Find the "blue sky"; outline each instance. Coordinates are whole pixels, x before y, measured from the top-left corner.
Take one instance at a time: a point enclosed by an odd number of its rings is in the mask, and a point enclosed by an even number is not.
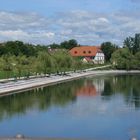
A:
[[[72,38],[76,39],[80,44],[89,45],[99,45],[103,42],[107,41],[111,41],[117,44],[121,45],[125,37],[130,36],[134,36],[134,34],[140,32],[140,1],[138,0],[26,0],[22,1],[18,0],[0,0],[0,40],[1,42],[9,40],[21,40],[27,42],[38,44],[49,44],[54,42],[58,43]]]
[[[19,12],[21,11],[32,12],[36,12],[40,14],[47,15],[54,14],[58,12],[66,12],[74,10],[85,10],[99,12],[113,12],[119,10],[125,10],[138,7],[140,8],[140,6],[138,6],[136,2],[131,2],[134,0],[26,0],[22,1],[16,0],[1,0],[0,9],[2,10],[11,11],[15,11]]]

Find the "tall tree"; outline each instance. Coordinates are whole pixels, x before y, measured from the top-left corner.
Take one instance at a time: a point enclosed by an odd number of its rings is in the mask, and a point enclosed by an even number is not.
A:
[[[125,47],[129,48],[130,51],[134,54],[138,52],[139,50],[140,52],[140,34],[135,34],[135,35],[134,39],[133,37],[127,37],[124,41],[123,47]]]
[[[70,39],[72,40],[62,42],[60,45],[62,48],[69,49],[69,50],[73,48],[74,47],[78,46],[78,44],[76,40],[74,39]]]
[[[38,62],[39,60],[38,66],[38,70],[43,73],[45,74],[49,73],[47,74],[50,74],[50,72],[53,66],[53,63],[51,55],[47,52],[40,52],[38,56]]]
[[[140,32],[139,34],[135,34],[135,38],[134,43],[135,41],[134,50],[134,54],[139,51],[140,51]]]
[[[110,61],[111,56],[114,51],[118,48],[117,45],[113,44],[110,42],[105,42],[101,44],[101,49],[105,55],[105,59],[106,61]]]
[[[125,47],[129,48],[130,52],[133,52],[134,46],[135,45],[134,38],[132,37],[128,37],[124,40],[123,45],[123,47]]]

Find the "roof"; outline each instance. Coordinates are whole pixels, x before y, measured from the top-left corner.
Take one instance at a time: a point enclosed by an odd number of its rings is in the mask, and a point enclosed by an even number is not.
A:
[[[82,46],[78,47],[75,47],[70,50],[70,54],[73,56],[95,56],[97,53],[98,52],[102,53],[100,52],[102,52],[100,48],[101,47],[91,46]]]

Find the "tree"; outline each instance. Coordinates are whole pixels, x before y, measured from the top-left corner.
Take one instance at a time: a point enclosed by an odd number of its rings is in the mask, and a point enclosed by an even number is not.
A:
[[[69,50],[73,48],[74,47],[78,46],[78,44],[76,40],[74,39],[72,39],[68,41],[65,41],[60,44],[61,48],[69,49]]]
[[[55,43],[49,45],[47,46],[53,49],[61,48],[60,47],[60,45]]]
[[[0,68],[1,66],[1,71],[2,71],[6,72],[3,74],[5,74],[5,78],[9,78],[11,75],[13,69],[12,60],[12,56],[8,55],[3,55],[1,58],[1,63]]]
[[[38,66],[38,71],[43,73],[46,74],[48,73],[49,75],[53,66],[53,63],[51,55],[47,52],[40,52],[38,56],[38,57],[37,61],[39,61]]]
[[[21,55],[25,55],[29,57],[30,56],[35,56],[37,55],[37,51],[35,45],[27,44],[24,43],[20,41],[10,41],[0,44],[0,55],[4,55],[9,54],[17,56],[23,54]]]
[[[140,34],[135,34],[135,36],[134,43],[135,41],[134,47],[134,51],[133,49],[134,54],[139,51],[140,51]]]
[[[123,45],[123,47],[125,47],[129,48],[130,52],[134,53],[133,52],[134,46],[135,42],[134,44],[134,38],[132,37],[128,37],[124,40]]]
[[[110,42],[105,42],[101,44],[101,49],[103,52],[105,56],[105,60],[108,61],[110,61],[111,56],[114,51],[118,48],[117,45],[113,44]]]
[[[130,51],[134,54],[138,52],[139,50],[140,52],[140,34],[135,34],[135,35],[134,39],[133,37],[127,37],[124,41],[123,47],[125,47],[129,48]]]
[[[112,54],[111,61],[114,65],[116,68],[121,69],[127,69],[128,70],[133,68],[133,67],[132,63],[134,59],[133,60],[133,56],[130,52],[128,48],[121,48],[119,49]]]

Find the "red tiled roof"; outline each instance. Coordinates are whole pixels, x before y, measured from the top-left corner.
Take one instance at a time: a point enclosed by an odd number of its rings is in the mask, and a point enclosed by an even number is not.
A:
[[[102,52],[100,48],[101,47],[89,46],[81,46],[79,47],[75,47],[70,50],[70,54],[73,56],[95,56],[97,52]]]

